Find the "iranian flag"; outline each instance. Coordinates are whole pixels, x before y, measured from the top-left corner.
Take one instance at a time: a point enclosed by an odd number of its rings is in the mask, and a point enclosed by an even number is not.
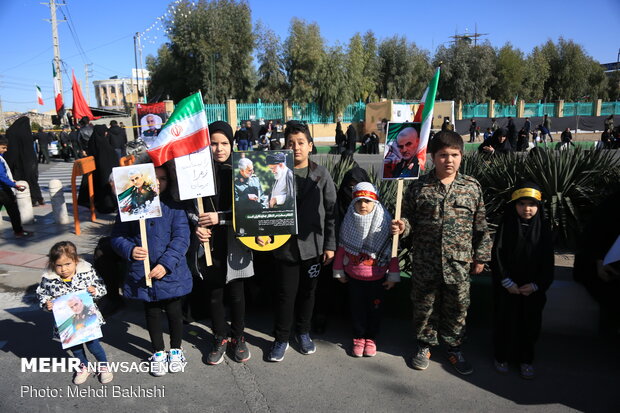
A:
[[[60,78],[59,74],[57,74],[55,66],[53,62],[54,95],[55,99],[55,106],[57,114],[60,118],[64,117],[65,108],[62,95],[62,91]]]
[[[40,105],[44,105],[43,99],[42,97],[42,93],[40,87],[37,85],[35,85],[36,89],[37,99],[38,104]]]
[[[420,166],[424,171],[426,160],[426,155],[430,132],[432,124],[435,99],[437,90],[440,73],[440,67],[438,67],[429,85],[426,89],[422,97],[420,106],[417,111],[413,122],[421,122],[420,141],[418,148],[417,157]]]
[[[173,113],[159,133],[147,142],[148,152],[155,166],[160,166],[169,160],[179,157],[184,156],[210,145],[210,139],[208,129],[208,123],[201,94],[196,93],[184,99],[177,105]]]

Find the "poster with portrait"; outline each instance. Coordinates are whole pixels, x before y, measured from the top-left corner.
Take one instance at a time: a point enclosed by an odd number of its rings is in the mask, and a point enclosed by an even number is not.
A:
[[[102,337],[98,316],[98,310],[91,295],[85,290],[75,292],[64,295],[54,300],[52,310],[56,326],[58,330],[63,349],[64,349]]]
[[[233,152],[233,196],[234,226],[237,236],[242,237],[285,235],[297,234],[297,224],[295,194],[295,177],[293,171],[293,152],[289,150],[276,150],[272,151]]]
[[[193,199],[208,196],[213,196],[216,192],[212,154],[210,145],[200,150],[187,155],[175,158],[175,168],[179,192],[179,198],[182,200]]]
[[[165,108],[165,102],[159,102],[157,103],[146,104],[140,103],[136,104],[138,121],[140,126],[140,138],[150,147],[149,142],[153,140],[153,138],[157,136],[166,122],[168,117]]]
[[[419,122],[389,122],[387,128],[386,141],[384,150],[383,167],[383,179],[418,179],[420,172],[420,168],[418,163],[417,154],[418,148],[420,141],[420,130],[421,126]]]
[[[150,163],[113,168],[113,175],[114,187],[118,203],[120,220],[124,222],[157,217],[161,217],[161,210],[158,187],[154,165]]]

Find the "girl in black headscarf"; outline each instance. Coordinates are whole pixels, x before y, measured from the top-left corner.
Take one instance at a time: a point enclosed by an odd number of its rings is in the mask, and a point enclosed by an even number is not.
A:
[[[549,223],[545,221],[541,190],[536,184],[525,183],[514,191],[506,209],[494,242],[491,265],[493,276],[495,310],[494,315],[494,328],[495,366],[498,372],[507,373],[511,350],[515,351],[517,360],[520,364],[521,376],[526,379],[534,378],[534,369],[532,365],[534,357],[534,347],[540,332],[543,310],[546,300],[546,291],[553,281],[554,259],[553,243]]]
[[[30,125],[30,121],[28,117],[24,116],[19,118],[7,129],[6,136],[9,142],[8,149],[5,155],[5,159],[11,170],[14,180],[22,180],[28,182],[32,203],[35,207],[37,204],[44,205],[44,202],[40,188],[38,184],[38,165],[37,156],[34,147],[34,141]]]
[[[486,140],[479,146],[478,150],[480,153],[493,154],[504,154],[514,151],[512,146],[507,138],[508,133],[506,129],[501,128],[496,130],[490,138]]]
[[[213,365],[222,363],[229,341],[232,348],[233,359],[238,362],[245,362],[251,357],[244,338],[245,301],[244,288],[244,279],[250,277],[254,274],[251,251],[236,238],[232,225],[232,184],[233,174],[231,160],[233,144],[233,135],[231,127],[226,122],[219,121],[209,124],[212,151],[214,161],[217,192],[215,196],[198,199],[198,202],[203,202],[205,212],[199,215],[196,233],[201,242],[210,241],[213,266],[206,267],[202,246],[196,246],[199,250],[197,257],[197,267],[201,280],[196,280],[192,299],[197,303],[204,305],[204,294],[208,300],[212,321],[214,340],[213,346],[207,357],[207,363]],[[226,320],[224,297],[225,291],[230,296],[231,318],[230,330]],[[199,295],[203,295],[203,300],[199,300]]]

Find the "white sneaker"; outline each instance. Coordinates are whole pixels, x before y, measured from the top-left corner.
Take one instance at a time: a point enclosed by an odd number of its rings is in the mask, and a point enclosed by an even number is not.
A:
[[[171,349],[168,354],[168,360],[169,372],[172,373],[182,372],[184,369],[184,363],[186,359],[183,351],[181,347],[177,349]]]
[[[77,385],[81,385],[82,384],[87,380],[91,373],[89,372],[87,367],[83,364],[80,365],[80,370],[76,372],[73,379],[73,383]]]
[[[158,351],[152,355],[149,359],[151,366],[151,375],[158,377],[165,375],[167,370],[167,365],[168,357],[166,351]]]
[[[99,379],[102,384],[106,384],[112,381],[113,379],[113,373],[109,370],[107,366],[101,366],[99,370]]]

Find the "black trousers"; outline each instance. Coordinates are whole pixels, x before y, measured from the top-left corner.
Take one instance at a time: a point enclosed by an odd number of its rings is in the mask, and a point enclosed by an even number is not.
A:
[[[181,348],[183,329],[182,302],[182,296],[176,298],[152,302],[144,302],[144,306],[147,326],[154,352],[163,351],[165,347],[161,322],[161,313],[165,310],[168,320],[170,335],[170,348]]]
[[[23,231],[20,212],[17,205],[16,198],[11,189],[3,187],[0,190],[0,207],[4,206],[9,216],[13,230],[16,233]]]
[[[546,300],[546,295],[540,291],[535,292],[528,296],[517,295],[508,293],[504,287],[495,287],[495,305],[493,338],[495,359],[499,362],[516,361],[520,363],[532,364],[534,360],[534,348],[540,333],[542,320],[542,313]]]
[[[369,281],[360,280],[348,277],[349,299],[353,329],[353,337],[358,338],[375,339],[379,332],[380,322],[383,304],[383,298],[385,294],[385,290],[382,285],[384,279]]]
[[[235,279],[224,285],[220,285],[207,282],[207,290],[210,301],[209,302],[214,335],[217,337],[228,337],[229,331],[228,325],[226,321],[226,315],[224,297],[228,294],[230,309],[230,316],[231,320],[230,331],[232,337],[237,339],[243,336],[244,330],[245,304],[244,279]]]
[[[318,258],[295,263],[277,261],[279,271],[275,278],[276,285],[275,316],[275,341],[288,342],[294,321],[296,333],[300,334],[309,333],[315,298],[315,292],[321,267]]]

